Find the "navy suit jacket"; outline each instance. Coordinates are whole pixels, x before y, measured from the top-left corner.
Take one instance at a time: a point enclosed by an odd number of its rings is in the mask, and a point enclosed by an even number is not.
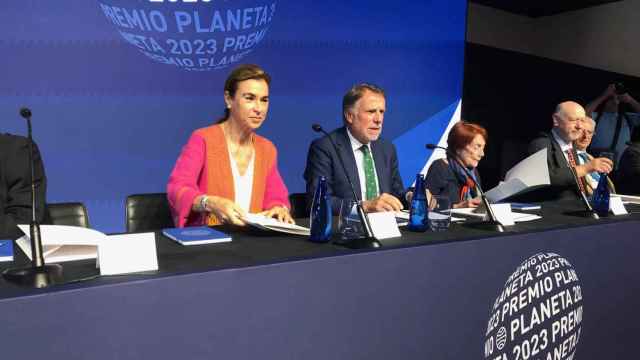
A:
[[[338,159],[338,155],[334,149],[328,137],[324,136],[312,142],[309,149],[304,177],[306,181],[307,199],[310,207],[320,175],[327,179],[329,193],[331,197],[332,206],[334,214],[338,213],[342,199],[352,199],[353,195],[346,176]],[[388,193],[395,196],[406,205],[404,196],[405,192],[398,166],[398,160],[395,147],[392,143],[381,139],[371,143],[371,150],[374,160],[378,179],[379,193]],[[333,131],[329,135],[336,144],[341,157],[344,162],[348,175],[353,183],[358,200],[361,200],[361,190],[357,167],[355,159],[347,132],[346,126]]]
[[[542,133],[539,137],[533,140],[530,144],[528,150],[529,155],[547,147],[547,162],[549,170],[550,182],[550,186],[533,191],[526,196],[533,201],[541,201],[556,200],[579,199],[579,194],[574,176],[562,151],[559,144],[556,142],[551,133]],[[574,147],[573,152],[574,158],[577,159],[577,154]]]
[[[23,235],[16,224],[28,224],[31,220],[31,188],[28,140],[23,137],[0,133],[0,239],[14,239]],[[39,221],[43,220],[45,213],[46,189],[46,178],[42,161],[37,146],[34,146],[35,175],[37,204],[36,216]]]

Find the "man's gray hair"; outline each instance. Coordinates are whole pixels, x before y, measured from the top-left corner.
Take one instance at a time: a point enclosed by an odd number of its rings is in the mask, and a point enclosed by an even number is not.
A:
[[[594,130],[596,126],[596,123],[594,119],[589,116],[585,116],[584,120],[587,122],[588,122],[593,126]]]

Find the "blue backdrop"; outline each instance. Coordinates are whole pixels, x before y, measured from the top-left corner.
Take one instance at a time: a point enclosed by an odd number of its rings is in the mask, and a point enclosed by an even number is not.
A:
[[[225,77],[234,64],[249,62],[262,65],[272,76],[270,115],[259,132],[278,145],[280,170],[291,193],[304,191],[303,173],[308,145],[315,135],[309,125],[316,121],[328,129],[341,126],[341,96],[354,83],[365,81],[378,84],[387,91],[387,108],[383,136],[396,142],[401,160],[401,172],[406,183],[410,183],[429,155],[421,144],[438,141],[458,106],[461,94],[466,11],[466,0],[407,1],[325,1],[237,0],[231,1],[73,0],[45,1],[31,0],[4,0],[0,17],[0,104],[1,132],[25,134],[25,125],[18,116],[19,106],[29,106],[33,111],[34,135],[42,151],[49,182],[48,202],[81,201],[87,205],[93,227],[107,232],[124,231],[124,200],[129,193],[164,192],[166,181],[181,148],[193,130],[211,124],[223,110],[222,88]]]

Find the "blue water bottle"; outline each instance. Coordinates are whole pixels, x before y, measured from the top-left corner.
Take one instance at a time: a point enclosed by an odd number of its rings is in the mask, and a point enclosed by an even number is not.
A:
[[[606,173],[600,173],[600,178],[597,187],[594,192],[592,198],[593,208],[599,216],[608,216],[609,210],[610,192],[608,186],[608,177]]]
[[[313,242],[327,242],[331,239],[332,221],[332,211],[331,204],[327,189],[326,177],[320,176],[314,195],[311,208],[310,217],[310,236],[309,240]]]
[[[427,230],[428,224],[428,209],[424,176],[421,174],[417,174],[416,177],[415,189],[411,203],[408,229],[412,231],[423,232]]]

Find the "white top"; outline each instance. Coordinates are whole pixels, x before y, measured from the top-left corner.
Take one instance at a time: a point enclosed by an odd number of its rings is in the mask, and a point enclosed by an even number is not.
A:
[[[361,192],[361,199],[366,199],[366,188],[365,173],[363,161],[364,155],[360,148],[364,145],[355,138],[350,132],[347,127],[347,132],[355,158],[358,174]],[[379,185],[377,171],[375,165],[375,160],[373,160],[373,155],[371,151],[370,143],[366,145],[368,147],[372,157],[374,167],[374,171],[376,184],[376,193],[380,194],[379,193]]]
[[[551,132],[556,142],[558,143],[567,162],[569,165],[569,159],[567,153],[568,150],[572,150],[573,148],[572,143],[568,143],[566,142],[557,134],[555,129],[554,128]]]
[[[255,150],[253,153],[250,161],[247,167],[245,174],[241,176],[236,162],[230,151],[229,146],[228,148],[234,184],[235,199],[235,203],[239,205],[246,213],[250,213],[250,208],[253,182],[254,168]]]

